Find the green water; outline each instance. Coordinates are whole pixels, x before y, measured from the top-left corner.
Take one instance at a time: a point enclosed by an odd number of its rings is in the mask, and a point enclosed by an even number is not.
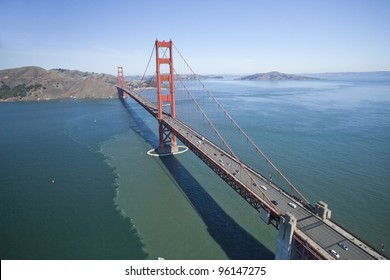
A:
[[[114,207],[113,202],[116,187],[115,182],[116,174],[104,163],[105,157],[94,150],[99,140],[109,135],[107,129],[114,133],[120,132],[121,128],[112,129],[106,124],[102,124],[106,131],[92,137],[87,142],[81,142],[83,131],[98,130],[99,122],[105,122],[101,110],[108,112],[107,107],[115,108],[114,102],[58,102],[34,103],[0,103],[1,146],[0,151],[0,259],[135,259],[144,258],[148,255],[143,250],[134,228]],[[76,142],[69,133],[71,129],[80,130],[79,138]]]

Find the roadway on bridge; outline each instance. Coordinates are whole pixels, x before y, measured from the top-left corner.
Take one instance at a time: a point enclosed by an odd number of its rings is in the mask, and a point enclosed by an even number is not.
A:
[[[257,181],[257,185],[262,187],[270,199],[276,202],[278,208],[283,215],[288,212],[292,213],[297,218],[297,227],[308,236],[323,249],[327,251],[333,249],[340,255],[340,259],[374,259],[369,254],[351,242],[348,241],[344,236],[333,229],[312,213],[307,210],[299,203],[281,192],[272,185],[262,180],[260,175],[248,170],[253,174]],[[185,137],[209,156],[217,162],[231,174],[235,173],[237,178],[246,184],[245,185],[261,197],[264,195],[255,187],[250,184],[251,181],[247,173],[242,171],[242,166],[226,152],[220,149],[206,139],[202,140],[202,137],[179,121],[168,116],[164,115],[164,120],[182,134],[178,138]],[[342,242],[348,246],[348,250],[342,249],[337,242]],[[293,203],[298,207],[292,208],[288,203]]]
[[[329,251],[333,249],[340,255],[339,259],[351,259],[355,260],[362,259],[373,259],[375,258],[358,246],[353,240],[350,234],[346,234],[341,230],[335,228],[331,225],[329,225],[314,214],[305,208],[299,202],[294,200],[284,192],[270,182],[263,180],[261,175],[257,173],[253,170],[239,163],[227,152],[223,150],[187,126],[179,120],[164,113],[162,120],[176,131],[176,136],[180,139],[185,139],[190,142],[204,153],[212,160],[238,179],[243,184],[249,188],[268,204],[264,199],[264,196],[258,187],[264,191],[277,207],[283,216],[288,212],[293,214],[297,220],[297,228],[310,238],[309,242],[315,251],[320,247],[329,254],[329,258],[333,258]],[[157,108],[154,104],[135,93],[128,91],[125,91],[155,117],[157,117]],[[342,242],[348,246],[348,250],[342,249],[337,243]],[[251,179],[248,175],[248,173],[256,180],[257,187],[251,184]],[[296,208],[291,207],[288,203],[294,203]],[[246,168],[249,173],[245,172],[242,168]]]

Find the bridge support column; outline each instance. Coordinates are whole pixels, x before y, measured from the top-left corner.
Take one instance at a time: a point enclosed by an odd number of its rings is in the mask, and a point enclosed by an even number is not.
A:
[[[292,247],[292,239],[296,226],[297,219],[290,213],[288,212],[281,218],[281,222],[279,225],[279,229],[277,241],[275,260],[286,260],[290,259],[291,255]]]
[[[176,136],[164,125],[163,118],[163,105],[167,103],[169,104],[171,118],[176,118],[175,103],[175,94],[174,75],[173,60],[172,41],[165,42],[156,40],[155,44],[156,50],[156,70],[157,90],[158,112],[157,118],[159,123],[159,144],[157,152],[161,154],[174,153],[178,151]],[[169,74],[167,71],[167,67],[163,68],[166,72],[161,73],[161,65],[165,65],[169,66]],[[162,57],[160,57],[160,48],[166,49],[162,53]],[[169,92],[167,89],[169,84]]]
[[[118,66],[118,94],[119,98],[125,98],[126,96],[123,90],[119,89],[125,87],[125,81],[123,72],[123,68],[122,66]]]
[[[176,138],[166,126],[160,121],[159,122],[159,145],[157,151],[159,154],[163,154],[174,153],[178,152],[178,146],[176,142]],[[174,140],[171,138],[175,137],[175,139]]]
[[[321,201],[319,201],[315,206],[315,214],[317,214],[321,219],[325,220],[329,220],[331,217],[331,210],[329,209],[327,204]]]

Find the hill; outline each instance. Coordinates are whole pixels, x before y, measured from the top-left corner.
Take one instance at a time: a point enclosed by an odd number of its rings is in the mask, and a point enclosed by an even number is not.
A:
[[[238,80],[253,80],[270,81],[291,80],[318,80],[318,78],[309,77],[297,75],[281,73],[276,71],[272,71],[272,72],[263,73],[259,73],[239,78]]]
[[[66,98],[108,98],[115,97],[117,93],[115,86],[117,83],[117,78],[111,75],[77,71],[77,70],[58,69],[46,70],[42,68],[33,66],[19,68],[0,70],[0,100],[5,101],[30,100],[44,100]]]

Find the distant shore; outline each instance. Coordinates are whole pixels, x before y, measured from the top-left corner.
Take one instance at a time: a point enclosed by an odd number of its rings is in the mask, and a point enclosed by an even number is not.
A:
[[[288,74],[282,73],[276,71],[272,71],[272,72],[263,73],[259,73],[251,75],[238,78],[238,80],[248,80],[269,81],[274,81],[293,80],[299,81],[310,80],[319,80],[319,78],[315,78],[306,76],[292,74]]]
[[[66,99],[84,99],[117,98],[117,76],[102,73],[86,72],[58,68],[56,69],[46,70],[40,67],[34,66],[28,66],[26,67],[0,70],[0,102],[35,101],[42,101]],[[228,77],[237,80],[248,81],[300,81],[323,80],[362,79],[377,79],[390,80],[390,71],[354,72],[346,72],[302,74],[288,74],[272,71],[273,72],[259,73],[245,76],[203,75],[178,75],[178,78],[183,81],[202,79],[201,80],[215,79],[222,80]],[[124,78],[126,78],[128,86],[133,89],[149,87],[154,89],[155,81],[150,77],[145,77],[145,81],[141,81],[142,76],[129,76]]]

